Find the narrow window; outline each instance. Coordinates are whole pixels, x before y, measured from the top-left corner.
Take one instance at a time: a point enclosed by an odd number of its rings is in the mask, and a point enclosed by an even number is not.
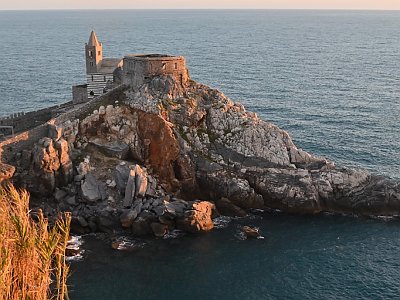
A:
[[[176,71],[178,68],[178,64],[176,63],[174,63],[174,67]]]
[[[90,66],[93,67],[94,65],[94,63],[92,62],[90,62]]]
[[[94,76],[92,74],[91,79],[93,83],[94,80]]]
[[[89,58],[92,58],[93,56],[93,51],[89,50],[88,53]]]
[[[165,70],[166,70],[166,63],[162,63],[162,69]]]
[[[106,82],[106,76],[104,76],[104,82]]]
[[[101,51],[98,51],[98,55],[100,56],[101,55]]]

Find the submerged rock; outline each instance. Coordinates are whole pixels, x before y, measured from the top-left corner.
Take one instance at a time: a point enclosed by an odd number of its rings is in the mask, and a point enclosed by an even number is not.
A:
[[[253,238],[260,238],[261,236],[260,231],[259,233],[259,228],[255,227],[245,226],[244,225],[241,229],[244,234],[248,237]]]

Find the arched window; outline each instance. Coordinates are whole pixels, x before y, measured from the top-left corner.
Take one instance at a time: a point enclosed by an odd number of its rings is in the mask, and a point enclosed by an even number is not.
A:
[[[93,83],[94,79],[94,76],[92,74],[91,76],[91,80]]]
[[[90,95],[93,96],[94,96],[94,91],[90,91]]]

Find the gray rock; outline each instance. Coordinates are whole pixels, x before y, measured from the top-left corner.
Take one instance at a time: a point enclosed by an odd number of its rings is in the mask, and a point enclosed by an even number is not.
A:
[[[136,189],[136,182],[135,177],[136,179],[135,173],[136,175],[135,170],[130,170],[129,176],[127,182],[125,190],[125,195],[123,203],[124,208],[125,207],[130,207],[135,197]]]
[[[97,138],[90,141],[90,144],[95,146],[97,148],[104,154],[111,157],[115,157],[119,159],[127,159],[129,154],[129,147],[130,146],[125,143],[116,141],[112,142],[105,141],[101,139]]]
[[[155,197],[156,195],[157,183],[156,179],[149,175],[147,176],[148,180],[148,183],[146,193],[147,196],[151,197]]]
[[[114,176],[117,187],[120,193],[124,195],[125,191],[127,184],[130,172],[130,170],[129,166],[125,163],[124,164],[120,164],[116,166],[114,173]]]
[[[185,211],[188,206],[188,204],[186,201],[182,200],[172,202],[164,201],[165,211],[166,215],[170,216],[172,218],[178,217],[182,217]]]
[[[145,235],[152,233],[152,230],[150,226],[150,221],[145,219],[142,217],[138,217],[132,224],[131,230],[134,235],[140,235],[138,236]]]
[[[67,197],[65,200],[65,201],[68,205],[75,206],[76,204],[76,197],[74,196],[69,196],[71,197]]]
[[[154,222],[150,225],[153,232],[156,237],[163,237],[168,231],[168,226],[164,224],[156,223],[158,222]]]
[[[138,200],[136,200],[134,204],[133,209],[134,210],[136,211],[138,215],[141,213],[143,205],[142,201]]]
[[[89,225],[85,218],[81,216],[78,216],[77,219],[78,223],[79,221],[80,226],[84,227],[88,227]]]
[[[82,194],[85,200],[89,201],[90,202],[95,202],[102,199],[102,193],[101,195],[99,184],[95,177],[91,174],[89,173],[87,174],[86,174],[84,183],[81,186]]]
[[[56,190],[54,194],[54,197],[57,202],[61,202],[68,194],[64,190],[56,188]]]
[[[97,228],[101,231],[107,233],[111,233],[113,230],[117,225],[113,217],[109,215],[110,216],[100,215],[102,216],[98,216],[96,219]]]
[[[157,207],[153,207],[153,211],[159,216],[162,216],[164,213],[165,207],[163,206],[155,206]]]
[[[74,177],[74,182],[78,183],[82,181],[80,180],[83,180],[85,176],[83,175],[77,175],[75,176]]]
[[[137,211],[133,210],[126,210],[121,214],[120,219],[120,220],[122,227],[126,228],[130,228],[131,227],[133,222],[136,218],[138,214],[137,215]]]

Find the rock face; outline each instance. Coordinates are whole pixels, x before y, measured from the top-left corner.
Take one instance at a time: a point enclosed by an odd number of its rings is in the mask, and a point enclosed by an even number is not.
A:
[[[137,235],[152,234],[160,237],[176,228],[191,232],[207,231],[213,228],[212,215],[217,213],[214,202],[221,214],[233,216],[244,216],[249,208],[275,208],[289,213],[314,214],[323,211],[352,213],[366,215],[398,215],[400,210],[400,183],[371,174],[366,171],[335,166],[333,162],[312,155],[296,147],[287,133],[271,123],[260,120],[255,113],[247,112],[241,104],[234,103],[222,93],[207,86],[190,81],[184,87],[168,76],[159,76],[150,79],[139,88],[129,88],[113,105],[101,106],[88,116],[80,120],[70,120],[58,125],[49,124],[47,136],[38,140],[33,149],[25,149],[19,154],[15,168],[0,163],[0,181],[16,174],[12,179],[26,187],[41,200],[40,205],[48,205],[45,210],[51,215],[60,210],[68,210],[73,212],[73,228],[82,233],[99,230],[107,232],[119,225]],[[208,199],[213,202],[197,200]]]
[[[36,144],[32,154],[32,172],[31,176],[36,179],[40,191],[52,193],[57,186],[63,186],[69,183],[73,177],[73,166],[69,154],[69,148],[67,143],[62,137],[54,143],[54,140],[49,138],[43,138]]]
[[[287,132],[270,123],[260,120],[256,114],[247,112],[241,104],[235,104],[220,92],[203,85],[192,82],[184,91],[172,88],[167,92],[163,89],[158,88],[161,79],[168,83],[170,78],[158,78],[127,96],[130,106],[160,114],[166,121],[173,123],[183,152],[189,156],[192,164],[196,166],[195,178],[204,196],[213,199],[228,198],[233,204],[242,208],[261,208],[265,206],[293,213],[317,213],[321,211],[334,211],[360,214],[387,215],[398,215],[400,206],[399,198],[400,192],[399,183],[373,175],[364,170],[358,170],[346,168],[338,168],[331,162],[323,158],[314,156],[296,147]]]

